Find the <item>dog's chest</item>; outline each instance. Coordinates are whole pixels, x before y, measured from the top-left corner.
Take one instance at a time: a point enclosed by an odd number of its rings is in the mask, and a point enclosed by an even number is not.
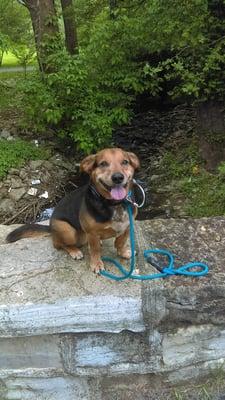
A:
[[[111,226],[114,231],[116,232],[116,236],[120,236],[127,228],[129,225],[129,217],[127,211],[121,206],[116,206],[113,213]]]

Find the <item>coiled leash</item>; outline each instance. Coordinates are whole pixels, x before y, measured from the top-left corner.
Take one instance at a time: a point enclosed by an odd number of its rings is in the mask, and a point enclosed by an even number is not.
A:
[[[154,266],[159,272],[154,274],[144,275],[134,274],[135,266],[135,239],[133,217],[132,208],[132,204],[140,208],[144,203],[145,199],[145,194],[143,189],[134,179],[134,184],[138,186],[143,196],[143,200],[141,205],[134,202],[129,194],[125,202],[126,208],[129,216],[130,230],[130,245],[131,249],[130,270],[126,270],[118,261],[110,257],[102,257],[102,260],[113,264],[119,271],[121,275],[116,275],[105,270],[101,270],[100,274],[105,277],[116,281],[121,281],[129,278],[139,280],[149,280],[161,278],[165,278],[169,276],[178,275],[194,277],[198,277],[205,276],[208,272],[208,267],[205,263],[197,262],[188,263],[177,268],[174,267],[174,257],[169,251],[165,250],[154,249],[144,250],[143,254],[148,263]],[[160,266],[150,254],[159,254],[168,257],[168,266]],[[197,268],[199,270],[192,270]]]

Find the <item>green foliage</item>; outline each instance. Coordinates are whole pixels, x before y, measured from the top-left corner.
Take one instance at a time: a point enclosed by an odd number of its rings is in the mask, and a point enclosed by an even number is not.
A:
[[[20,72],[1,72],[0,77],[0,90],[1,94],[0,99],[0,107],[1,115],[5,115],[8,120],[10,114],[9,113],[10,110],[14,110],[14,114],[16,108],[18,113],[22,113],[18,106],[18,104],[20,100],[20,94],[18,90],[17,83],[23,81],[24,79],[23,74]]]
[[[138,31],[138,26],[134,33],[133,18],[129,20],[125,13],[113,21],[108,18],[108,10],[104,10],[96,19],[93,25],[89,41],[85,48],[80,50],[79,55],[72,57],[62,51],[57,53],[51,59],[55,72],[49,74],[43,78],[29,81],[23,89],[25,94],[23,101],[28,119],[33,122],[38,129],[43,128],[48,124],[56,127],[61,136],[69,135],[82,150],[89,152],[103,146],[110,141],[113,128],[118,125],[128,123],[131,115],[131,107],[136,95],[147,89],[156,95],[159,90],[161,68],[152,66],[135,58],[135,52],[139,50],[138,42],[140,38],[135,36]],[[132,43],[130,43],[130,36],[132,32]],[[140,25],[142,20],[138,20]]]
[[[16,57],[9,51],[8,51],[4,53],[2,62],[2,66],[5,67],[9,67],[16,66],[18,65],[18,61]]]
[[[0,0],[0,34],[5,35],[11,44],[26,44],[33,40],[32,29],[30,17],[27,9],[19,4],[17,0]]]
[[[18,46],[13,46],[12,51],[11,49],[13,56],[14,54],[18,61],[19,66],[20,64],[26,71],[27,66],[34,61],[35,55],[35,50],[34,46],[29,47],[26,45],[16,45]]]
[[[46,129],[49,125],[57,131],[60,136],[70,136],[78,146],[87,153],[109,143],[114,127],[129,122],[136,96],[144,92],[153,97],[159,96],[167,81],[169,81],[170,97],[186,97],[193,101],[201,101],[214,98],[224,100],[225,74],[225,30],[224,25],[225,5],[223,0],[163,0],[143,1],[135,0],[131,2],[118,0],[112,16],[109,7],[110,2],[103,0],[79,0],[74,3],[77,21],[79,44],[79,54],[71,58],[61,46],[58,35],[51,42],[49,51],[43,48],[43,54],[52,54],[43,61],[50,67],[46,76],[41,75],[29,81],[22,90],[24,94],[22,101],[24,107],[27,123],[31,123],[37,129]],[[49,46],[48,39],[45,46]]]
[[[225,215],[225,182],[217,175],[213,175],[206,172],[203,169],[198,176],[193,176],[184,178],[180,183],[178,187],[182,193],[187,197],[187,203],[186,210],[188,214],[193,217],[209,217],[217,215]]]
[[[216,174],[209,173],[203,168],[201,159],[200,159],[196,145],[191,145],[175,152],[170,152],[166,153],[161,162],[161,168],[164,175],[166,184],[171,181],[173,182],[174,191],[177,193],[183,194],[186,200],[185,207],[187,215],[197,218],[214,216],[219,215],[225,215],[225,162],[220,165]]]
[[[8,36],[0,32],[0,67],[1,67],[3,59],[4,53],[6,53],[8,51],[9,45],[9,41]]]
[[[176,85],[171,91],[171,96],[176,97],[183,95],[191,99],[195,99],[203,101],[210,99],[224,100],[225,94],[224,90],[225,78],[224,72],[225,64],[225,28],[224,24],[225,14],[225,4],[223,0],[202,0],[197,1],[191,1],[192,6],[197,6],[191,12],[191,16],[189,28],[187,24],[180,24],[184,30],[180,40],[176,41],[175,46],[170,47],[173,52],[173,56],[166,59],[162,63],[165,68],[166,76],[167,80],[176,79]]]
[[[0,180],[6,175],[10,168],[15,167],[19,167],[25,162],[30,160],[41,159],[47,159],[49,156],[49,151],[43,148],[36,147],[32,144],[22,140],[9,141],[1,139],[0,142]]]
[[[0,0],[0,66],[1,66],[3,59],[4,54],[9,52],[14,54],[18,60],[20,65],[24,67],[30,62],[33,57],[35,52],[34,41],[32,30],[31,21],[29,15],[28,10],[20,5],[17,0]],[[16,63],[12,63],[13,65]]]
[[[197,144],[193,143],[193,144],[186,146],[182,148],[178,148],[176,152],[166,152],[161,162],[163,173],[167,176],[165,177],[173,179],[180,178],[186,176],[189,178],[194,172],[195,174],[195,169],[200,166],[202,162],[198,152],[198,148]]]

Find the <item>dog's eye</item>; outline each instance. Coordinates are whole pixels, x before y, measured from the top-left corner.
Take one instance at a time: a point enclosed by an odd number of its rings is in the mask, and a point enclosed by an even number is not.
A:
[[[125,159],[122,161],[122,165],[128,165],[129,163],[129,161]]]
[[[102,161],[102,162],[98,164],[98,166],[103,168],[104,167],[108,167],[109,165],[109,163],[105,161]]]

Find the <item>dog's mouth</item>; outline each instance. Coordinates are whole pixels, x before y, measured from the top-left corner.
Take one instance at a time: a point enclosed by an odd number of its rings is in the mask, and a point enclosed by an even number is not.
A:
[[[127,195],[127,191],[126,189],[128,185],[128,181],[124,184],[118,184],[111,186],[108,185],[100,179],[99,180],[99,181],[104,188],[109,192],[112,198],[112,199],[117,200],[123,200]]]

